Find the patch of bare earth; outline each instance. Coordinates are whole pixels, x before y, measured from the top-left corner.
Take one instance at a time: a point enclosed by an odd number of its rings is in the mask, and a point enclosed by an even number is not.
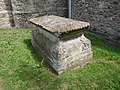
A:
[[[68,86],[67,83],[65,83],[61,84],[58,88],[58,90],[68,90]]]
[[[2,88],[2,78],[0,76],[0,90],[4,90]]]

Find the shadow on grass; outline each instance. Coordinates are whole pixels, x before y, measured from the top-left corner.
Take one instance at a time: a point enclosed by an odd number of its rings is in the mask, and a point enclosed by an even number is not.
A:
[[[46,66],[46,64],[42,62],[42,58],[38,57],[37,54],[36,54],[34,49],[31,43],[31,39],[26,39],[22,42],[25,43],[27,45],[27,49],[30,51],[33,58],[34,61],[35,59],[35,63],[34,64],[30,63],[31,64],[27,63],[29,62],[21,61],[22,64],[19,65],[19,69],[18,67],[15,73],[15,77],[16,75],[18,79],[28,83],[29,81],[29,86],[32,87],[36,86],[37,84],[37,87],[41,88],[39,89],[44,89],[47,85],[47,87],[51,87],[48,85],[52,85],[49,83],[52,82],[57,75],[51,72],[51,69],[48,68],[48,66]]]
[[[31,39],[26,39],[23,41],[27,46],[27,48],[31,53],[34,58],[35,61],[41,65],[44,66],[52,72],[52,73],[57,74],[57,72],[52,69],[54,68],[50,68],[52,67],[46,62],[44,60],[41,56],[40,58],[40,54],[39,56],[37,52],[36,54],[34,47],[32,46]]]
[[[84,35],[89,39],[91,40],[92,46],[94,46],[103,50],[107,50],[107,51],[116,53],[116,54],[120,55],[120,48],[106,42],[107,41],[103,39],[91,34],[87,33]]]
[[[23,61],[24,65],[20,65],[18,69],[16,71],[16,76],[21,80],[28,83],[29,81],[29,85],[32,87],[37,85],[39,87],[44,87],[45,85],[49,85],[49,81],[50,82],[54,79],[53,75],[49,73],[46,69],[41,66],[37,65],[39,66],[31,66],[26,63],[25,65],[25,61],[24,63]]]
[[[22,42],[26,44],[27,48],[31,53],[32,57],[33,55],[34,60],[38,61],[36,62],[41,62],[42,61],[42,57],[38,57],[34,49],[34,48],[31,43],[31,39],[26,39]]]

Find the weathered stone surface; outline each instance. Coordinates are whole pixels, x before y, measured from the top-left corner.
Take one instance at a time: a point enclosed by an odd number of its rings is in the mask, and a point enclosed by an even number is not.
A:
[[[13,12],[14,20],[15,24],[15,28],[16,27],[22,28],[20,27],[25,28],[31,27],[30,23],[28,22],[30,18],[37,17],[40,15],[36,13],[21,13]]]
[[[49,30],[46,30],[47,27],[43,29],[41,24],[40,26],[35,23],[32,22],[34,29],[34,30],[32,34],[32,44],[36,51],[40,57],[42,56],[47,64],[48,64],[59,74],[65,71],[70,70],[77,67],[82,66],[88,62],[92,57],[91,44],[90,40],[85,37],[82,30],[81,31],[79,27],[79,30],[72,31],[68,30],[68,32],[63,32],[61,31],[62,34],[58,35],[55,33]],[[61,22],[61,18],[58,17],[59,25]],[[68,23],[63,23],[65,24],[65,27],[69,22],[70,21],[71,23],[71,19],[69,20],[67,19],[68,21]],[[44,17],[48,19],[48,20],[50,19],[54,20],[50,17]],[[82,23],[79,21],[73,24],[75,27],[76,23]],[[86,25],[83,27],[82,28],[86,27]],[[65,28],[67,27],[63,28],[63,29],[67,29]],[[54,19],[55,21],[57,20],[55,19]],[[87,25],[89,24],[87,23],[86,23]],[[53,15],[52,17],[54,17]],[[58,31],[57,33],[59,33]],[[74,23],[74,20],[73,21]],[[51,23],[52,25],[52,22]]]
[[[47,15],[51,15],[66,16],[67,14],[67,10],[66,12],[67,7],[66,4],[66,0],[61,0],[63,1],[59,0],[11,0],[12,4],[14,18],[15,26],[18,27],[28,27],[30,26],[28,22],[28,21],[30,18],[34,18],[40,16]]]
[[[11,1],[9,0],[0,0],[0,11],[7,10],[11,10],[12,6],[11,8]]]
[[[56,15],[66,17],[67,15],[67,0],[0,0],[0,12],[9,11],[13,13],[11,13],[13,16],[12,15],[12,19],[10,16],[10,23],[9,20],[7,17],[4,17],[4,21],[5,20],[2,24],[2,22],[0,22],[0,26],[3,27],[11,27],[11,25],[14,26],[15,24],[15,27],[20,27],[25,28],[30,26],[28,21],[31,17],[32,18],[45,15]],[[3,18],[0,18],[1,21],[3,21]],[[0,17],[2,15],[4,15],[0,13]],[[12,20],[12,21],[11,23],[11,18]],[[9,23],[11,24],[6,24]]]
[[[65,32],[69,32],[70,31],[82,29],[87,27],[91,25],[90,24],[86,22],[73,20],[74,19],[69,19],[65,18],[52,15],[48,16],[45,16],[37,18],[32,19],[29,21],[37,25],[38,25],[43,28],[51,32],[62,32],[60,33]]]
[[[110,39],[112,38],[112,40],[117,40],[115,41],[120,42],[120,39],[118,39],[120,36],[120,1],[118,0],[73,0],[73,18],[79,20],[83,20],[91,23],[91,26],[92,32],[96,32],[100,34],[104,34],[102,35],[105,36]]]
[[[34,13],[36,13],[35,8],[33,2],[33,0],[11,0],[13,11],[14,20],[15,24],[15,27],[23,27],[21,28],[25,27],[24,28],[28,27],[29,24],[28,21],[31,17],[33,18],[37,16],[34,16]]]
[[[3,27],[8,28],[9,28],[14,26],[14,22],[12,13],[11,9],[12,10],[11,4],[10,0],[0,0],[0,28],[5,28]]]

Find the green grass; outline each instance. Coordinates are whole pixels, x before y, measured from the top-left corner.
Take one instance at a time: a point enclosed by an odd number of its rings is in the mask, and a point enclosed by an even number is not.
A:
[[[3,86],[4,90],[120,90],[120,49],[105,43],[103,40],[98,38],[93,35],[87,34],[86,35],[92,42],[92,47],[94,56],[90,63],[84,67],[74,70],[66,72],[58,76],[52,73],[43,63],[42,59],[39,59],[36,55],[31,45],[31,34],[32,30],[30,29],[0,29],[0,76],[3,80]]]

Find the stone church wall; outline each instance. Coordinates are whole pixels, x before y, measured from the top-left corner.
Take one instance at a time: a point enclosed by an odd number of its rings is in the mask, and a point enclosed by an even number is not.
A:
[[[28,21],[31,17],[32,18],[45,15],[52,15],[50,14],[61,16],[67,17],[67,0],[0,0],[0,27],[6,27],[4,28],[9,27],[20,27],[25,28],[30,26]]]
[[[14,24],[14,23],[12,11],[11,1],[9,0],[0,0],[0,28],[5,28],[3,27],[8,28],[9,28],[15,25]]]
[[[14,20],[16,28],[17,27],[29,27],[29,23],[27,21],[31,18],[32,18],[45,15],[52,15],[50,14],[61,16],[66,16],[67,14],[67,9],[66,2],[67,4],[66,0],[11,0],[13,9]]]
[[[120,43],[120,0],[73,0],[73,17],[74,19],[86,21],[91,23],[91,31],[93,32],[97,32],[95,33],[101,34],[109,39]]]

